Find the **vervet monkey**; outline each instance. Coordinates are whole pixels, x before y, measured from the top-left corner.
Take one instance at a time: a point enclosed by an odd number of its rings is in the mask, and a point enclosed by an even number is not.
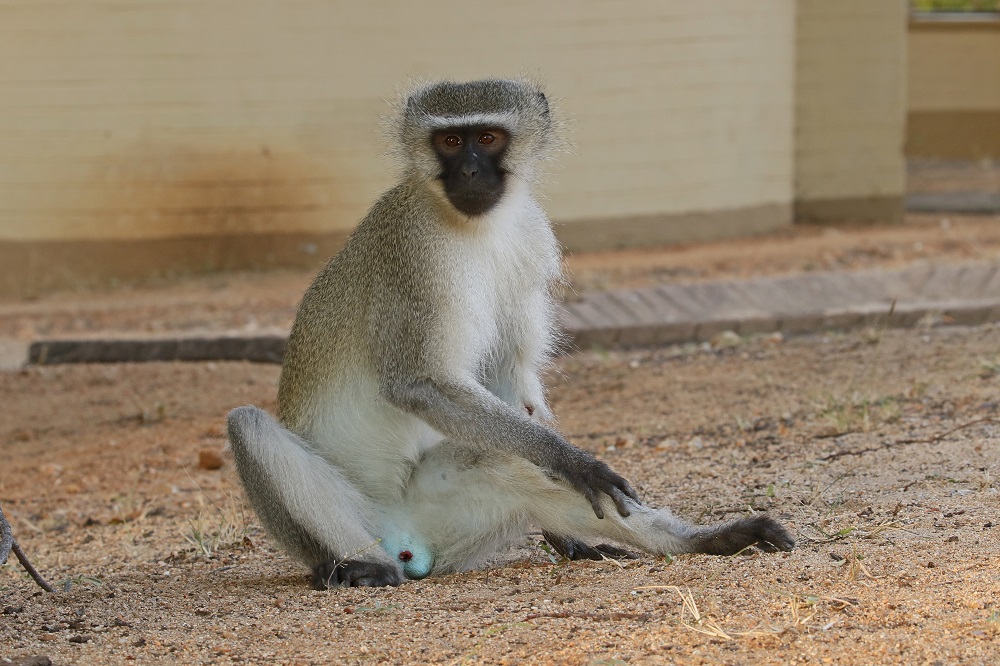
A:
[[[560,249],[547,218],[532,194],[537,169],[554,145],[556,134],[545,94],[526,80],[485,80],[466,83],[437,83],[416,88],[403,104],[394,141],[404,162],[402,180],[377,201],[337,256],[321,271],[303,297],[287,345],[278,391],[280,423],[258,407],[239,407],[228,416],[228,434],[239,477],[264,527],[288,552],[312,568],[314,586],[381,586],[475,567],[537,525],[557,551],[570,558],[596,558],[625,551],[591,541],[609,540],[658,555],[688,552],[732,554],[754,544],[766,550],[790,550],[795,542],[779,524],[763,514],[700,528],[641,503],[630,484],[591,454],[573,446],[553,428],[540,376],[557,340],[553,292],[561,283]]]

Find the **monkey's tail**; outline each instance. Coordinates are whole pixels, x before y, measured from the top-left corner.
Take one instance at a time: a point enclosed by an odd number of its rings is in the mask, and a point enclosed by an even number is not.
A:
[[[229,445],[234,457],[238,475],[252,506],[269,534],[291,554],[311,567],[333,560],[357,560],[382,563],[399,567],[395,560],[387,556],[371,533],[373,507],[360,491],[333,466],[313,451],[307,442],[281,425],[265,411],[253,406],[245,406],[232,410],[227,419]]]

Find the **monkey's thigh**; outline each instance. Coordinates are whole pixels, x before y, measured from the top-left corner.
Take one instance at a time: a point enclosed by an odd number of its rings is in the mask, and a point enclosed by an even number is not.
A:
[[[403,520],[435,551],[435,573],[474,568],[505,546],[522,539],[531,523],[563,534],[576,532],[576,526],[587,525],[586,533],[595,533],[597,519],[588,501],[576,491],[548,476],[541,468],[518,456],[501,452],[486,453],[446,441],[429,450],[421,459],[409,480],[401,509]],[[612,505],[607,513],[615,513]]]

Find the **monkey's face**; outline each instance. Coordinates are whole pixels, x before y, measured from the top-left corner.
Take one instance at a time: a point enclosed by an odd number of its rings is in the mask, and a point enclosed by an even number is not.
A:
[[[470,216],[484,215],[497,204],[504,194],[506,173],[502,167],[502,159],[510,142],[510,134],[501,128],[481,126],[467,126],[441,129],[432,133],[431,144],[441,166],[440,177],[448,201],[459,211]]]

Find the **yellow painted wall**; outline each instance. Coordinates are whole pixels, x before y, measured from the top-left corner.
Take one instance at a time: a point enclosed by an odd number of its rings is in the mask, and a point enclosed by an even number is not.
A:
[[[912,156],[963,159],[1000,158],[1000,15],[975,17],[960,21],[918,16],[910,23],[908,39],[910,58],[908,73],[908,104],[907,153]]]
[[[900,216],[906,175],[902,147],[906,116],[906,6],[904,2],[857,0],[800,0],[798,4],[795,124],[795,192],[797,213],[824,218],[824,209],[834,214],[848,209],[838,203],[856,202],[859,218],[868,218],[864,209],[868,201],[868,215],[883,215],[893,210]]]
[[[313,265],[334,249],[395,175],[377,126],[398,88],[410,78],[473,78],[524,73],[544,79],[569,127],[573,151],[561,157],[543,192],[558,233],[570,249],[639,245],[752,233],[787,225],[811,203],[848,205],[828,218],[838,220],[867,207],[869,217],[883,219],[901,211],[906,11],[904,3],[857,0],[718,0],[708,3],[661,0],[474,3],[441,0],[359,3],[342,0],[0,0],[0,293],[15,293],[111,278],[260,265]]]
[[[980,20],[968,23],[935,21],[915,21],[911,24],[908,36],[910,59],[908,74],[908,106],[911,111],[1000,110],[1000,18],[990,21]]]
[[[564,157],[548,191],[547,209],[562,222],[737,208],[790,201],[794,3],[790,0],[691,2],[540,2],[517,0],[500,5],[449,1],[363,3],[319,0],[0,1],[0,240],[140,239],[223,234],[296,232],[315,233],[349,229],[393,178],[376,125],[396,87],[410,76],[463,79],[524,72],[542,75],[570,121],[575,152]]]

